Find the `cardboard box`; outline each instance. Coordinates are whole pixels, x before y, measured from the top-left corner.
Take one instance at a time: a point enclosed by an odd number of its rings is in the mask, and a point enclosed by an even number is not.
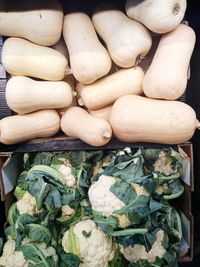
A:
[[[184,155],[185,159],[183,164],[184,168],[183,182],[185,189],[184,194],[179,198],[175,200],[173,204],[175,205],[179,212],[181,216],[183,229],[183,240],[180,251],[181,255],[179,259],[180,262],[191,262],[193,258],[193,218],[191,210],[191,194],[194,189],[193,170],[193,153],[192,144],[188,142],[174,147],[176,148]],[[5,215],[14,199],[12,192],[17,182],[18,176],[23,168],[23,153],[9,152],[0,152],[0,166],[1,170],[0,174],[0,178],[1,200],[4,201]],[[115,143],[117,144],[108,147],[100,148],[103,149],[116,149],[125,147],[120,142]],[[143,146],[140,144],[136,145],[132,143],[126,146],[126,147],[137,148]],[[147,143],[146,147],[157,148],[160,146]],[[74,148],[71,144],[71,150],[81,149],[76,146],[76,142]],[[59,146],[59,151],[64,150],[70,150],[68,149],[62,149],[61,150]],[[86,147],[85,150],[89,150]]]

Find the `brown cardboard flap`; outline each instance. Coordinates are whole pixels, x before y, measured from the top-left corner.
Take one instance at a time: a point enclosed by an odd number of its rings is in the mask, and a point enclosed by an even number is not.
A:
[[[22,155],[20,154],[11,154],[5,161],[2,166],[1,171],[1,199],[2,201],[5,200],[5,196],[9,194],[15,187],[16,186],[18,177],[20,172],[21,172],[23,163],[22,160]]]

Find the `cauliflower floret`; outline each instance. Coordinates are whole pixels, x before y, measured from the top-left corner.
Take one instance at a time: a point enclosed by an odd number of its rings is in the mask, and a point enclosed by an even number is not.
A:
[[[91,186],[88,192],[90,203],[91,201],[92,209],[96,211],[101,212],[106,216],[112,215],[112,213],[116,210],[120,209],[125,206],[125,203],[120,200],[120,199],[116,197],[116,195],[109,190],[111,187],[115,182],[115,178],[110,176],[102,175],[101,174],[98,181],[92,185]]]
[[[159,230],[156,234],[156,240],[152,246],[151,250],[148,253],[146,250],[144,246],[142,245],[137,244],[132,247],[130,246],[126,248],[120,246],[120,251],[129,262],[136,262],[140,260],[146,260],[151,263],[155,262],[156,258],[157,257],[162,258],[165,253],[166,253],[166,249],[162,246],[162,242],[164,238],[164,232],[163,230]]]
[[[62,213],[62,217],[69,216],[70,216],[76,211],[68,206],[70,205],[64,205],[64,207],[63,205],[61,209]]]
[[[109,160],[107,161],[105,161],[101,162],[101,161],[96,163],[96,164],[93,168],[93,176],[94,176],[104,171],[104,168],[102,167],[106,167],[109,166],[110,162]]]
[[[29,192],[25,192],[25,193],[22,198],[23,199],[21,199],[16,202],[17,208],[21,216],[21,214],[23,214],[27,213],[28,214],[32,216],[33,216],[37,213],[39,212],[36,207],[36,202],[35,197],[30,194]]]
[[[52,256],[53,256],[55,262],[59,261],[58,260],[58,257],[54,248],[50,246],[48,248],[47,245],[43,242],[39,242],[41,243],[37,243],[37,246],[42,252],[45,257]]]
[[[137,196],[138,195],[150,196],[149,192],[142,186],[139,185],[135,183],[131,183],[131,185],[136,192]]]
[[[168,195],[172,193],[172,189],[168,183],[166,182],[162,183],[156,188],[156,193],[160,195],[164,194]]]
[[[125,215],[121,215],[113,213],[112,216],[118,219],[118,224],[120,228],[127,228],[131,224],[129,220]]]
[[[164,192],[162,186],[158,186],[156,189],[156,193],[159,195],[162,195]]]
[[[115,250],[116,252],[116,247],[113,242],[111,237],[107,235],[98,228],[94,221],[90,220],[87,220],[79,222],[67,231],[65,233],[62,240],[62,244],[63,248],[66,253],[72,253],[76,255],[81,258],[82,262],[79,267],[108,267],[108,261],[110,261],[114,258]],[[70,242],[72,242],[70,239],[71,235],[71,231],[73,231],[73,243],[75,239],[77,244],[73,244],[73,248],[70,247]],[[85,236],[84,233],[88,233],[88,236]]]
[[[175,171],[177,170],[173,170],[172,167],[171,162],[166,162],[166,155],[164,151],[160,151],[158,159],[155,162],[153,166],[154,166],[154,170],[157,172],[163,173],[163,174],[168,176],[169,175],[177,172]]]
[[[66,187],[73,188],[75,187],[76,183],[76,179],[74,175],[73,175],[71,170],[71,166],[67,166],[63,164],[62,164],[58,170],[61,174],[62,173],[65,179],[65,183]]]
[[[9,239],[5,244],[3,249],[3,253],[1,257],[0,258],[0,264],[1,266],[10,267],[28,267],[28,263],[24,257],[23,253],[20,251],[15,251],[15,241],[11,239]]]

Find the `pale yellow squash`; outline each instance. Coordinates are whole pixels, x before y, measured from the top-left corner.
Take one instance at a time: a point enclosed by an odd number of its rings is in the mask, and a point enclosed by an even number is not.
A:
[[[26,141],[29,140],[40,137],[49,137],[55,135],[59,131],[60,125],[60,119],[58,113],[54,110],[42,110],[44,111],[39,111],[24,115],[16,115],[7,117],[0,120],[0,142],[8,145]]]
[[[125,8],[126,12],[129,17],[142,23],[149,29],[154,32],[161,34],[174,30],[181,22],[184,17],[185,12],[187,4],[186,0],[127,0]]]
[[[106,75],[109,71],[111,67],[111,60],[109,54],[105,48],[98,39],[98,38],[91,20],[87,14],[80,12],[68,13],[70,14],[65,15],[64,19],[63,34],[69,53],[70,60],[70,64],[73,74],[78,81],[84,84],[89,84],[102,77]]]
[[[187,84],[188,71],[190,59],[194,48],[195,42],[195,34],[192,28],[184,24],[180,24],[175,30],[163,35],[162,36],[158,46],[152,62],[144,78],[143,86],[144,92],[147,96],[151,98],[155,98],[171,100],[175,100],[179,98],[185,91]]]
[[[29,76],[39,78],[46,80],[50,80],[55,81],[63,79],[65,76],[68,63],[66,57],[57,51],[52,48],[41,46],[21,38],[9,37],[4,43],[2,53],[2,62],[7,72],[13,75],[25,76]]]
[[[188,141],[193,136],[195,129],[200,127],[198,120],[197,122],[195,111],[188,105],[179,101],[175,101],[157,100],[135,95],[127,95],[118,99],[114,104],[112,108],[109,120],[115,136],[120,140],[127,142],[149,142],[167,144],[179,144]]]
[[[142,24],[127,17],[123,12],[119,10],[114,6],[110,4],[102,4],[96,8],[94,13],[92,17],[93,22],[96,30],[106,44],[111,57],[116,64],[121,67],[126,68],[132,67],[136,64],[138,59],[144,57],[148,52],[151,46],[152,42],[150,33]]]
[[[76,82],[74,76],[71,74],[70,74],[66,76],[65,77],[62,81],[63,81],[69,85],[72,89],[72,100],[71,104],[66,107],[58,109],[57,110],[58,113],[61,117],[67,109],[72,107],[74,106],[78,106],[77,97],[76,99],[77,94],[75,90],[75,84]]]
[[[111,75],[105,77],[97,81],[90,85],[84,85],[80,83],[77,84],[76,89],[78,93],[78,101],[80,105],[85,105],[89,109],[99,109],[113,103],[118,97],[128,94],[142,94],[143,91],[142,86],[144,75],[143,70],[139,67],[134,67],[127,69],[123,69]]]
[[[112,135],[112,130],[108,122],[107,121],[97,117],[91,115],[85,110],[79,107],[72,107],[65,112],[61,119],[61,128],[64,133],[68,136],[81,139],[84,142],[93,146],[102,146],[106,144],[110,139]]]
[[[109,119],[110,114],[112,106],[113,105],[109,105],[105,107],[100,109],[94,110],[88,110],[88,112],[92,115],[103,119],[108,121]]]
[[[66,44],[63,38],[62,36],[59,41],[54,45],[51,47],[56,50],[65,56],[69,62],[69,55],[68,50],[66,46]]]
[[[55,0],[20,0],[16,1],[8,0],[0,1],[0,35],[7,36],[17,37],[21,37],[29,40],[35,43],[40,45],[49,46],[55,44],[59,39],[61,35],[63,20],[63,11],[59,1]]]
[[[68,83],[61,81],[52,82],[50,81],[36,81],[30,78],[22,76],[15,76],[10,79],[7,83],[6,88],[6,98],[7,104],[9,108],[19,114],[24,114],[32,112],[37,110],[44,109],[54,109],[61,108],[69,106],[72,102],[72,93],[73,95],[72,89]]]

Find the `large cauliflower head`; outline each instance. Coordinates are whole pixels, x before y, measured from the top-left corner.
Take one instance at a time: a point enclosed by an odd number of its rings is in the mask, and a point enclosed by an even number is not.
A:
[[[123,206],[127,205],[121,200],[112,192],[110,190],[111,187],[115,184],[116,180],[115,178],[111,176],[101,175],[98,181],[92,185],[91,186],[88,192],[89,198],[92,208],[93,211],[101,212],[103,216],[107,217],[111,215],[116,218],[118,219],[119,225],[117,225],[121,228],[125,228],[131,225],[131,223],[128,218],[124,215],[120,215],[113,212],[125,207]],[[149,194],[144,187],[134,183],[130,184],[135,191],[137,195],[142,195],[149,196]]]
[[[76,225],[71,226],[69,230],[65,232],[62,240],[62,244],[63,248],[66,253],[72,253],[79,257],[82,262],[80,265],[82,267],[104,267],[108,266],[108,262],[112,260],[114,256],[116,249],[115,245],[111,237],[107,235],[98,228],[94,221],[90,220],[79,221]]]

